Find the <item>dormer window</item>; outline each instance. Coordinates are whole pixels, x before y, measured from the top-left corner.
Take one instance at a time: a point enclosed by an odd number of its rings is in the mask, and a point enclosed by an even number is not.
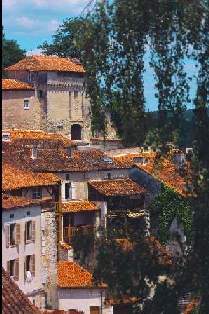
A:
[[[28,99],[24,99],[24,110],[29,110],[30,108],[30,104]]]
[[[2,135],[2,141],[6,142],[10,141],[10,133],[8,132],[3,132]]]
[[[32,147],[31,157],[32,159],[36,159],[37,157],[37,147]]]
[[[113,162],[113,160],[109,157],[105,156],[104,158],[103,156],[103,161],[107,163],[112,164]]]

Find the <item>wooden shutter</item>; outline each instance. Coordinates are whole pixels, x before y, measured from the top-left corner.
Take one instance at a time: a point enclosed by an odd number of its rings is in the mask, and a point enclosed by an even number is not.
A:
[[[20,224],[16,224],[15,227],[15,243],[17,246],[20,242]]]
[[[26,222],[24,225],[24,244],[26,244]]]
[[[31,273],[34,278],[35,276],[35,255],[32,255],[31,258]]]
[[[6,225],[5,228],[5,237],[6,247],[8,248],[10,245],[10,225]]]
[[[15,262],[15,273],[14,280],[18,281],[19,279],[19,259],[16,259]]]
[[[32,241],[35,242],[35,221],[32,221]]]
[[[10,261],[7,261],[7,271],[10,276]]]

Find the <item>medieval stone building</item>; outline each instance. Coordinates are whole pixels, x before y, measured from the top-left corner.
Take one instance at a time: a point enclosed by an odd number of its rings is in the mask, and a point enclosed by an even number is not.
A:
[[[28,56],[17,63],[5,69],[9,80],[3,80],[3,128],[36,129],[40,129],[49,132],[57,132],[69,135],[72,140],[90,140],[91,136],[90,102],[86,95],[84,87],[85,79],[85,72],[82,65],[76,59],[61,58],[54,56]]]

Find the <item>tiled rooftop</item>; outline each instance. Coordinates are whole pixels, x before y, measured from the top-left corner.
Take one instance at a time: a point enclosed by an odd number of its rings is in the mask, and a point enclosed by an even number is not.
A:
[[[61,288],[84,288],[93,287],[93,281],[92,274],[77,264],[77,263],[69,261],[59,261],[58,263],[57,270],[58,286]]]
[[[18,143],[13,144],[8,142],[4,143],[3,148],[4,153],[3,155],[3,159],[12,163],[15,161],[15,164],[19,167],[23,167],[29,169],[33,171],[48,172],[79,172],[101,170],[120,169],[124,167],[113,161],[110,162],[105,160],[105,154],[101,151],[94,149],[84,151],[74,150],[70,156],[62,146],[56,147],[56,141],[52,141],[50,149],[46,148],[45,141],[43,143],[43,149],[37,149],[37,158],[32,160],[31,155],[31,149],[24,144]]]
[[[75,212],[92,211],[97,211],[98,209],[97,205],[93,202],[85,200],[79,200],[77,201],[70,201],[62,203],[61,208],[62,208],[62,212]]]
[[[10,278],[3,268],[2,269],[2,313],[5,314],[41,314],[41,311],[32,304],[29,300],[19,288],[15,282],[11,279]]]
[[[140,194],[145,192],[145,189],[130,179],[119,179],[115,180],[111,180],[93,181],[88,181],[89,185],[99,192],[101,194],[107,196],[118,196],[135,195]]]
[[[40,205],[40,200],[36,200],[28,199],[23,197],[7,195],[3,195],[2,198],[2,209],[5,210],[15,208],[27,207],[31,206]]]
[[[30,84],[13,79],[2,79],[2,90],[34,90],[33,86]]]
[[[135,161],[133,160],[137,157],[141,157],[141,154],[128,154],[124,156],[120,156],[114,157],[114,161],[115,160],[120,164],[124,166],[128,166],[130,167],[134,166],[152,175],[157,179],[163,182],[164,184],[173,189],[177,192],[182,195],[186,195],[185,194],[186,183],[184,178],[180,176],[178,170],[172,161],[167,158],[163,157],[159,159],[156,163],[155,158],[156,153],[149,154],[148,153],[146,157],[148,162],[146,164],[142,164]]]
[[[47,142],[52,142],[55,147],[56,143],[65,146],[72,146],[77,145],[67,137],[57,133],[47,133],[43,131],[39,130],[33,130],[13,129],[6,129],[1,132],[3,133],[9,133],[10,135],[10,139],[12,143],[13,146],[15,144],[14,143],[21,144],[19,143],[24,143],[24,144],[36,142],[38,143],[42,141],[46,143]]]
[[[32,55],[34,56],[28,56],[17,63],[6,68],[5,70],[8,71],[17,71],[21,70],[34,71],[57,71],[68,72],[72,72],[85,73],[84,69],[82,65],[77,63],[71,59],[67,58],[63,58],[56,56],[55,56],[54,56]]]
[[[7,191],[10,190],[23,188],[28,187],[42,186],[46,186],[55,185],[59,183],[59,178],[52,174],[46,173],[34,173],[30,171],[26,170],[19,169],[16,167],[7,163],[3,163],[2,172],[2,187],[3,191]]]

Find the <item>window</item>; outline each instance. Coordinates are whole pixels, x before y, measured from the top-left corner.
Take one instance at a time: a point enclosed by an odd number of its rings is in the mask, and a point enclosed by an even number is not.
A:
[[[29,282],[31,281],[32,277],[35,277],[35,255],[27,255],[25,259],[25,280]]]
[[[32,159],[36,159],[37,157],[38,151],[36,146],[33,146],[31,152],[31,157]]]
[[[30,211],[27,211],[27,216],[30,216]]]
[[[111,173],[108,173],[107,175],[108,179],[111,179]]]
[[[69,180],[70,179],[70,175],[68,174],[66,174],[66,180]]]
[[[25,240],[26,244],[28,242],[35,241],[35,221],[27,221],[25,224]]]
[[[15,224],[11,224],[10,227],[9,233],[10,241],[10,245],[15,245]]]
[[[5,226],[5,233],[6,247],[17,245],[20,243],[20,224],[16,224],[14,223]]]
[[[74,99],[77,99],[78,97],[78,91],[74,91]]]
[[[17,260],[11,260],[7,262],[7,270],[10,276],[13,277],[14,280],[18,281],[19,279],[19,259],[15,259]]]
[[[42,189],[39,187],[35,187],[37,188],[33,188],[32,193],[32,198],[35,199],[41,199],[42,197]]]
[[[24,101],[24,110],[28,110],[30,106],[29,101],[30,100],[26,99]]]
[[[26,221],[26,240],[32,240],[32,221],[28,221],[27,223]]]
[[[2,141],[8,142],[9,140],[10,142],[10,133],[8,132],[3,132],[2,135]]]
[[[11,219],[14,218],[14,214],[10,214],[10,217]]]
[[[69,199],[70,197],[70,195],[71,183],[65,183],[65,199]]]

